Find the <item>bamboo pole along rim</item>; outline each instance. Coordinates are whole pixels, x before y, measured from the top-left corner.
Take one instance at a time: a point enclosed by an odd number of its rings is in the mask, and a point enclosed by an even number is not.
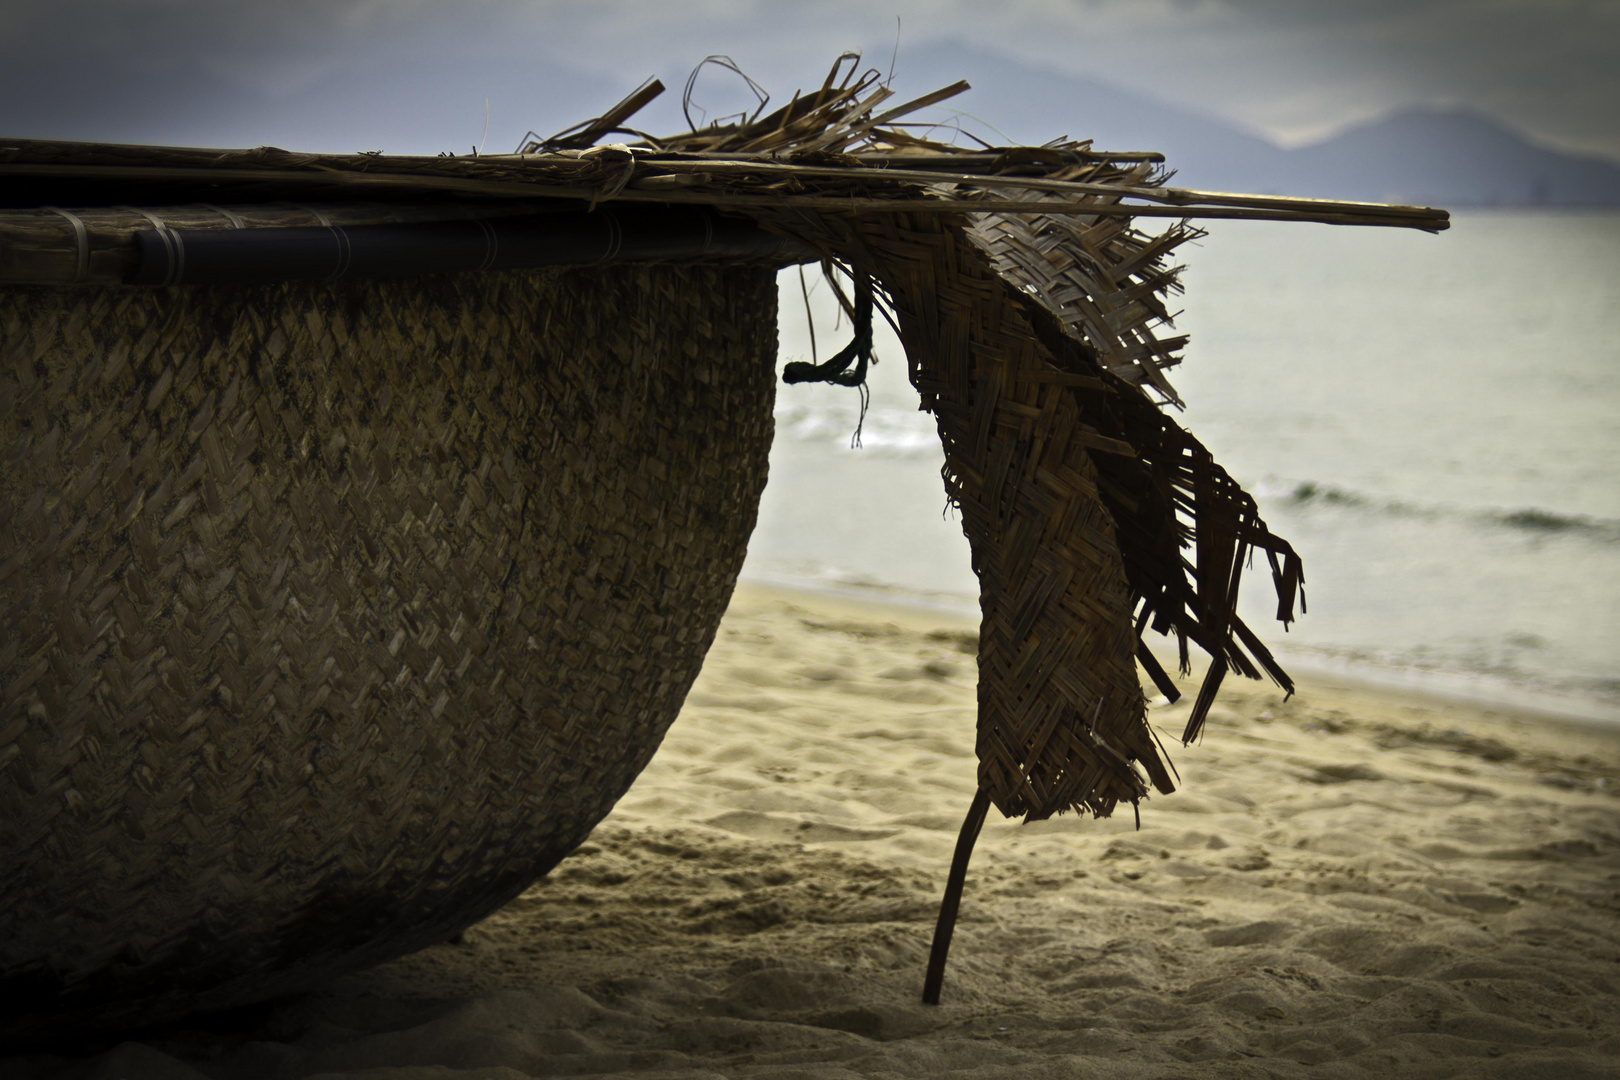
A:
[[[1435,233],[1449,227],[1449,213],[1433,208],[1166,189],[1084,185],[1086,194],[1116,200],[1124,198],[1155,199],[1170,206],[1076,199],[1072,201],[981,198],[803,195],[781,192],[755,194],[724,191],[638,190],[632,177],[616,192],[587,186],[514,179],[495,180],[392,172],[354,172],[336,169],[206,168],[180,166],[0,163],[0,182],[10,177],[82,177],[111,180],[196,180],[258,182],[277,181],[335,188],[420,191],[483,197],[577,199],[596,205],[612,200],[745,207],[761,206],[854,212],[1009,213],[1291,221],[1412,228]],[[794,174],[845,177],[854,180],[880,180],[893,169],[806,169],[785,165]],[[1015,186],[1032,178],[996,176],[994,187]],[[988,182],[971,174],[947,182]],[[917,170],[929,182],[940,183],[939,174]],[[1061,190],[1076,190],[1067,182],[1047,181],[1043,185],[1065,184]],[[744,169],[768,169],[770,163],[744,165]]]
[[[1307,197],[1258,195],[1166,187],[1123,186],[1019,175],[990,175],[940,169],[894,168],[885,166],[874,169],[877,178],[982,187],[1019,187],[1048,192],[1138,199],[1175,206],[1224,206],[1341,213],[1432,219],[1447,213],[1426,207]],[[767,162],[730,161],[696,162],[655,160],[647,162],[649,167],[675,172],[787,173],[824,178],[851,177],[853,171],[847,168]],[[890,160],[904,160],[898,154]]]
[[[775,266],[817,260],[821,255],[807,246],[743,222],[722,221],[707,213],[619,215],[604,209],[599,212],[406,224],[229,230],[143,230],[133,236],[140,260],[128,284],[150,286],[194,284],[257,284],[295,280],[336,280],[349,277],[403,277],[423,274],[531,269],[550,266],[595,266],[627,262],[750,263]]]
[[[241,284],[572,266],[667,262],[783,266],[820,260],[822,253],[740,216],[722,216],[705,207],[658,208],[639,203],[587,213],[571,203],[566,209],[535,213],[531,204],[489,205],[487,214],[470,214],[462,206],[349,207],[219,207],[72,209],[54,207],[0,214],[0,284],[128,284],[132,285]]]

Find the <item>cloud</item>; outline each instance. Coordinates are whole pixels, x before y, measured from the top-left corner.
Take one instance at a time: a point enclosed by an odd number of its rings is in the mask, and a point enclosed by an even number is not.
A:
[[[88,108],[140,90],[139,73],[161,73],[176,95],[189,78],[203,93],[224,85],[264,101],[288,101],[355,70],[396,85],[404,109],[419,71],[487,73],[500,69],[514,86],[521,72],[550,67],[586,75],[594,86],[632,87],[653,71],[675,86],[704,54],[728,52],[777,93],[818,80],[840,49],[866,49],[869,60],[886,67],[900,19],[899,70],[903,81],[907,48],[953,38],[1027,64],[1104,81],[1221,116],[1285,142],[1308,140],[1359,120],[1403,107],[1469,105],[1555,145],[1620,155],[1620,5],[1613,0],[1159,0],[836,0],[791,4],[773,0],[202,0],[10,0],[0,11],[0,65],[41,93],[58,93]],[[0,105],[0,122],[27,113],[16,101]]]

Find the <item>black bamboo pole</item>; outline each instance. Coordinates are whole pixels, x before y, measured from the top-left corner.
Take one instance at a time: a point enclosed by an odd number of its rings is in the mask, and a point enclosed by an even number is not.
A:
[[[923,998],[924,1004],[939,1005],[944,971],[957,917],[966,874],[972,851],[985,819],[990,803],[987,793],[981,788],[976,791],[960,832],[942,900],[926,974]]]
[[[636,262],[705,262],[750,261],[783,265],[819,258],[817,252],[793,240],[763,230],[751,222],[692,207],[625,207],[496,218],[480,218],[405,224],[202,230],[149,229],[133,234],[138,257],[131,284],[153,286],[188,284],[250,284],[294,280],[325,280]]]

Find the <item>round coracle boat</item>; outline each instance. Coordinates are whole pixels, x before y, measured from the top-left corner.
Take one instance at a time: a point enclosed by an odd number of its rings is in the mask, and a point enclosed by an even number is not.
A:
[[[662,88],[651,82],[596,120],[505,156],[396,158],[13,141],[0,147],[0,724],[0,1044],[76,1028],[136,1025],[268,999],[446,938],[509,900],[582,841],[646,764],[683,702],[734,588],[766,474],[775,363],[776,267],[820,259],[850,318],[854,340],[826,362],[787,364],[783,379],[863,386],[876,310],[899,330],[911,379],[942,440],[944,497],[959,510],[980,584],[978,783],[947,882],[923,997],[936,1003],[968,856],[989,807],[1033,821],[1073,810],[1101,816],[1175,789],[1165,749],[1148,726],[1137,664],[1169,699],[1180,693],[1144,641],[1149,630],[1212,656],[1182,739],[1195,740],[1227,672],[1293,683],[1235,609],[1244,568],[1263,552],[1284,624],[1303,600],[1300,557],[1261,520],[1256,502],[1159,405],[1180,401],[1168,380],[1186,337],[1160,337],[1178,281],[1169,254],[1201,233],[1184,219],[1147,233],[1132,218],[1248,218],[1444,230],[1444,211],[1167,188],[1160,154],[1100,151],[1084,141],[974,150],[921,140],[900,119],[967,84],[873,112],[891,94],[877,72],[844,72],[844,57],[822,88],[770,113],[673,137],[597,146]]]
[[[510,899],[585,838],[651,757],[698,671],[736,580],[767,471],[775,352],[775,279],[769,267],[643,265],[239,286],[0,288],[0,446],[7,458],[0,494],[0,671],[8,696],[0,743],[0,1007],[9,1039],[85,1023],[132,1024],[274,996],[442,940]]]

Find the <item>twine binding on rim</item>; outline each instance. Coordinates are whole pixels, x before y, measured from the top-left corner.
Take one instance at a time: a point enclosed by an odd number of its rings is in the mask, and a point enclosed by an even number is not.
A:
[[[68,221],[72,227],[75,239],[76,260],[73,281],[81,283],[88,280],[90,255],[89,236],[88,231],[82,218],[73,212],[54,206],[44,206],[43,209],[56,213]]]

